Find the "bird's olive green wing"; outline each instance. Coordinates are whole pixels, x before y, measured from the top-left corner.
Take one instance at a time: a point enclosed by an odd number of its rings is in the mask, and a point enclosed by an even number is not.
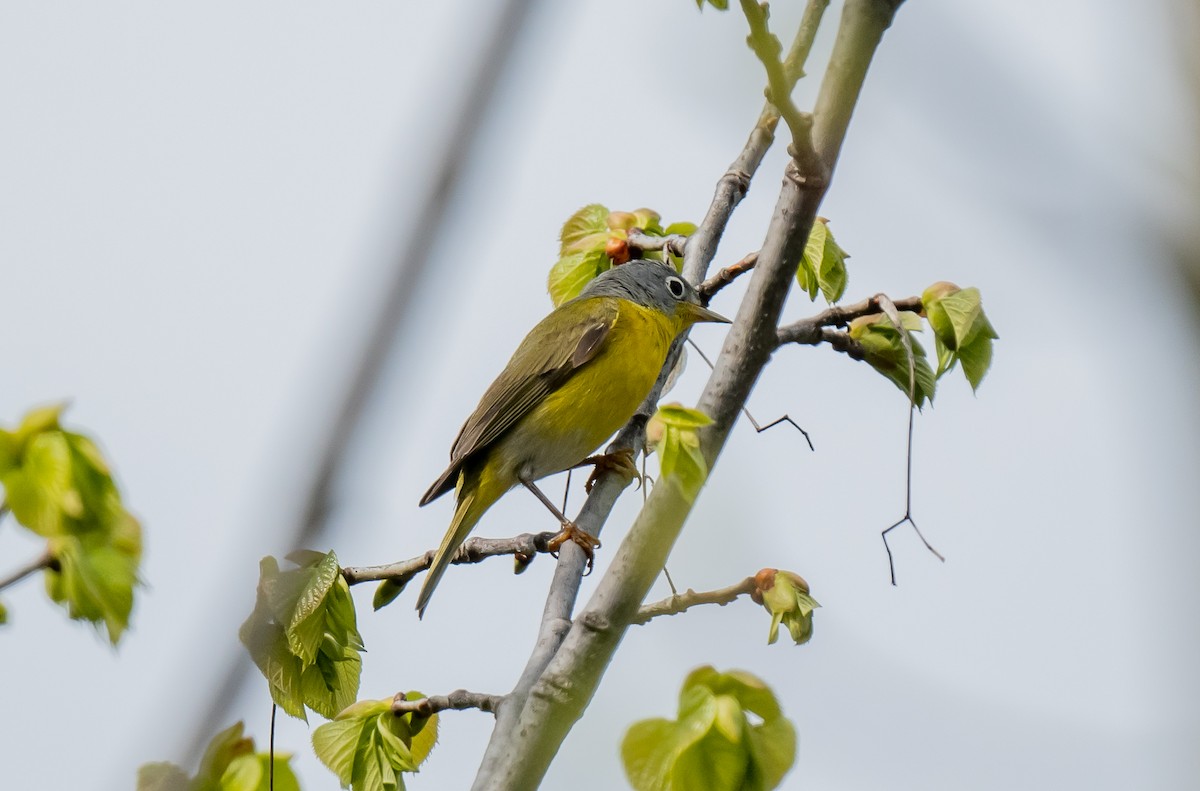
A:
[[[617,299],[604,297],[574,300],[561,306],[536,325],[524,339],[503,371],[487,390],[475,410],[463,426],[451,449],[451,464],[425,494],[420,504],[424,505],[454,488],[459,469],[468,458],[497,439],[570,378],[573,373],[593,358],[602,347],[618,315]]]

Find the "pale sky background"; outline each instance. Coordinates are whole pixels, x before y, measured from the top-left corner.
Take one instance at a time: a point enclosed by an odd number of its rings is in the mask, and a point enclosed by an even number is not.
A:
[[[883,377],[827,349],[781,349],[750,401],[760,421],[788,412],[813,434],[815,454],[792,431],[737,428],[669,565],[678,584],[699,589],[726,585],[768,564],[803,573],[822,605],[809,646],[765,645],[769,618],[746,600],[633,629],[543,786],[585,791],[626,787],[616,750],[628,723],[674,713],[679,682],[696,665],[749,669],[773,686],[801,735],[798,761],[784,789],[1195,788],[1200,775],[1196,629],[1198,324],[1166,254],[1172,222],[1195,223],[1193,109],[1174,51],[1192,39],[1168,5],[915,0],[903,6],[874,63],[823,212],[852,258],[848,301],[879,292],[908,297],[939,278],[979,287],[999,335],[994,366],[976,398],[956,373],[916,425],[914,502],[924,533],[948,558],[941,565],[904,529],[894,535],[900,586],[892,588],[878,531],[903,513],[905,400]],[[182,759],[191,724],[204,711],[252,601],[259,557],[283,553],[311,454],[390,265],[403,245],[473,55],[491,29],[491,4],[459,3],[3,3],[0,18],[0,424],[11,425],[32,405],[70,397],[69,424],[97,435],[146,531],[145,580],[130,633],[117,651],[48,602],[37,580],[4,593],[12,622],[0,632],[0,787],[130,789],[141,762]],[[523,334],[551,307],[543,289],[562,220],[589,201],[698,221],[761,106],[762,71],[744,46],[745,20],[678,0],[540,3],[486,124],[443,238],[338,490],[331,546],[346,565],[397,561],[436,545],[451,515],[449,500],[418,510],[415,502],[442,466],[457,428]],[[507,691],[527,658],[552,566],[541,558],[520,578],[504,560],[450,570],[422,623],[408,593],[389,609],[371,614],[369,586],[355,591],[368,652],[360,697],[385,697],[401,689]],[[445,714],[440,746],[410,789],[466,788],[491,728],[487,714]],[[784,154],[770,155],[723,243],[718,264],[757,249],[775,199]],[[534,499],[516,493],[491,511],[477,532],[494,537],[551,527]],[[306,791],[338,787],[310,753],[304,724],[280,719],[279,748],[294,751]],[[258,676],[229,710],[265,748],[270,701]],[[0,574],[34,556],[38,545],[8,523],[0,527]],[[810,105],[838,15],[834,4],[796,99]],[[629,491],[607,527],[600,573],[641,497]],[[705,374],[695,359],[671,398],[694,400]],[[802,4],[776,1],[772,21],[790,32]],[[723,330],[704,326],[693,337],[715,353]],[[785,315],[800,317],[818,309],[794,293]],[[713,305],[731,315],[740,289],[729,289]]]

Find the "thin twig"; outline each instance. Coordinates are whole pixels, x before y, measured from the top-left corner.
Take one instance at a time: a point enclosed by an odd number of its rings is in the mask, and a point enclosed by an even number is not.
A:
[[[505,555],[515,555],[519,557],[531,557],[539,553],[549,553],[547,542],[558,534],[554,532],[520,534],[514,537],[497,539],[477,537],[469,539],[462,544],[451,560],[452,564],[471,564],[480,562],[490,557]],[[349,585],[372,581],[388,580],[404,585],[419,573],[427,570],[432,564],[436,551],[430,549],[423,554],[406,560],[379,566],[345,567],[341,572]]]
[[[758,253],[754,252],[747,255],[734,264],[722,268],[715,274],[700,283],[697,287],[697,291],[703,304],[707,306],[715,294],[734,281],[741,275],[752,270],[757,263]]]
[[[40,557],[17,569],[6,577],[0,579],[0,591],[1,591],[42,570],[56,567],[57,562],[48,549]]]
[[[410,700],[402,693],[397,693],[390,708],[395,715],[413,713],[424,718],[443,710],[460,710],[475,709],[494,714],[499,706],[504,700],[504,696],[471,692],[462,688],[445,695],[432,696]]]
[[[274,774],[275,752],[276,719],[277,711],[277,705],[273,701],[271,709],[271,714],[269,734],[269,791],[274,791]]]
[[[787,413],[765,425],[760,425],[744,404],[741,411],[749,421],[756,432],[760,434],[776,426],[786,422],[796,428],[804,437],[811,451],[816,451],[811,439],[807,431],[798,424]],[[710,369],[716,368],[712,362],[699,346],[688,337],[688,342]]]
[[[640,607],[636,615],[629,623],[636,625],[644,624],[656,617],[679,614],[695,606],[706,604],[715,604],[723,606],[744,595],[749,595],[757,588],[754,577],[748,577],[734,585],[711,591],[697,592],[690,589],[681,594],[676,594],[654,603]]]

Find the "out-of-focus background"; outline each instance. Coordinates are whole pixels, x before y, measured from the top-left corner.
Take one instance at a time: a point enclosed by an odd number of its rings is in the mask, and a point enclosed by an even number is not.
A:
[[[669,565],[677,583],[698,589],[728,584],[768,564],[803,573],[822,605],[809,646],[765,645],[768,618],[745,601],[635,628],[547,777],[545,788],[624,788],[617,744],[632,720],[674,714],[677,685],[696,664],[750,669],[772,684],[800,732],[799,759],[784,788],[1194,788],[1200,778],[1196,602],[1200,361],[1193,283],[1197,210],[1197,78],[1185,57],[1199,27],[1191,4],[921,0],[903,6],[874,63],[823,212],[852,256],[849,298],[914,295],[939,278],[980,287],[1001,341],[977,398],[956,374],[916,423],[914,513],[947,562],[939,564],[906,529],[894,535],[899,587],[891,587],[879,531],[903,513],[906,401],[883,377],[826,349],[782,349],[750,401],[760,421],[788,412],[813,435],[815,454],[792,431],[737,428]],[[193,6],[133,1],[6,4],[0,11],[0,421],[9,426],[31,405],[71,398],[67,422],[98,435],[146,532],[145,580],[130,633],[117,651],[51,606],[34,580],[4,594],[12,622],[0,632],[0,788],[132,788],[139,763],[180,759],[238,653],[235,629],[252,607],[259,556],[286,553],[320,447],[393,273],[412,253],[446,142],[461,125],[463,98],[495,36],[501,5],[464,2],[339,5],[220,1]],[[745,20],[679,0],[542,3],[529,5],[488,101],[473,104],[479,134],[460,158],[446,222],[410,292],[388,359],[332,488],[330,529],[315,542],[351,565],[399,560],[436,545],[451,514],[448,500],[418,511],[416,500],[441,469],[458,426],[526,330],[551,307],[543,289],[561,221],[583,203],[656,208],[668,221],[701,218],[716,180],[739,150],[762,102],[762,70],[744,45]],[[372,615],[367,586],[356,591],[367,649],[361,697],[383,697],[401,689],[507,691],[529,653],[552,564],[541,558],[520,578],[503,561],[450,570],[424,622],[416,621],[410,595]],[[491,727],[486,714],[446,713],[440,745],[410,789],[466,788]],[[775,196],[784,154],[770,155],[720,248],[719,264],[758,248]],[[534,499],[513,495],[487,515],[479,534],[499,536],[548,527]],[[270,701],[256,674],[224,711],[265,745]],[[305,789],[337,787],[311,755],[305,725],[286,721],[276,743],[295,753]],[[834,3],[796,98],[810,104],[839,13]],[[9,524],[0,529],[0,573],[25,561],[39,549]],[[641,498],[628,492],[608,527],[599,572]],[[771,22],[788,37],[803,5],[776,0]],[[706,373],[695,358],[672,398],[694,399]],[[703,326],[692,336],[715,353],[723,331]],[[817,309],[793,294],[787,317]],[[732,312],[737,287],[713,305]]]

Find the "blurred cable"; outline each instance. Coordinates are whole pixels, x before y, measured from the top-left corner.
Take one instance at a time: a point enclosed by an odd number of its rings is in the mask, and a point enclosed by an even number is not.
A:
[[[331,500],[342,468],[349,455],[368,404],[393,351],[409,307],[420,288],[431,254],[446,229],[446,221],[464,171],[479,141],[479,133],[491,111],[498,84],[511,66],[519,36],[530,18],[536,0],[508,0],[497,14],[494,28],[479,49],[481,54],[464,80],[465,89],[449,117],[443,145],[432,157],[437,163],[426,189],[427,195],[404,240],[394,265],[385,274],[387,281],[378,285],[385,296],[377,315],[369,320],[357,361],[350,372],[338,406],[315,455],[301,515],[280,543],[293,548],[311,545],[326,529],[331,511]],[[215,685],[208,709],[196,719],[188,744],[188,761],[195,761],[214,732],[223,725],[228,707],[236,700],[254,666],[240,646],[234,654],[222,660],[227,669],[219,684]]]

